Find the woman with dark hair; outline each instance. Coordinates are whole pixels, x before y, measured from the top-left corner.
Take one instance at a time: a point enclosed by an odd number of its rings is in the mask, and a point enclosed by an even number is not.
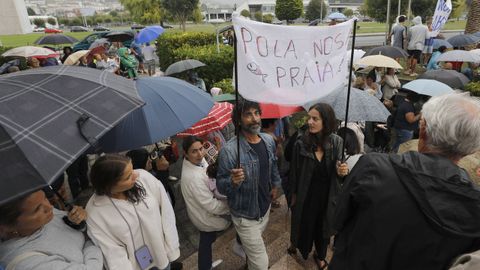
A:
[[[68,46],[67,46],[63,48],[63,54],[60,60],[61,60],[62,65],[66,60],[73,52],[73,51],[72,47]]]
[[[90,177],[95,193],[89,201],[86,208],[89,215],[87,221],[88,231],[94,241],[100,246],[109,269],[141,270],[155,267],[159,269],[170,269],[170,262],[178,258],[180,254],[178,235],[175,223],[175,216],[167,194],[163,186],[153,175],[142,169],[134,170],[131,160],[127,157],[119,155],[106,155],[99,158],[92,167]]]
[[[314,258],[319,269],[325,269],[328,264],[325,260],[330,237],[333,235],[332,224],[334,216],[334,199],[339,192],[342,178],[348,174],[348,169],[345,163],[340,163],[342,147],[342,139],[333,133],[336,128],[336,120],[334,111],[329,104],[319,103],[312,106],[308,112],[308,128],[304,135],[296,141],[293,152],[289,177],[291,197],[292,218],[291,227],[291,246],[288,251],[292,254],[299,250],[305,260],[307,259],[314,243],[315,251]]]
[[[53,208],[47,199],[43,191],[39,190],[4,204],[0,206],[0,269],[12,270],[16,269],[27,270],[75,269],[98,270],[103,269],[103,258],[100,249],[84,237],[83,233],[70,227],[64,222],[64,218],[67,213]],[[86,212],[79,207],[74,207],[66,217],[71,224],[79,224],[86,219]]]
[[[344,139],[345,143],[345,162],[347,163],[349,171],[351,171],[360,157],[362,156],[360,149],[359,141],[357,136],[355,132],[351,129],[347,127],[343,127],[338,130],[337,135]]]
[[[184,155],[185,159],[182,165],[181,191],[185,201],[188,215],[193,224],[200,232],[200,236],[198,252],[198,270],[209,270],[215,267],[223,261],[219,260],[212,263],[212,244],[215,242],[218,232],[225,230],[230,226],[230,222],[220,216],[229,214],[228,206],[225,200],[220,200],[215,197],[215,193],[210,188],[210,179],[208,178],[207,171],[208,164],[204,157],[205,153],[203,146],[203,142],[200,138],[193,136],[184,137],[183,143]]]

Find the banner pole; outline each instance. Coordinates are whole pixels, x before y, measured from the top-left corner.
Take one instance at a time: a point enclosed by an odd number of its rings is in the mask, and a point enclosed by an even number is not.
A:
[[[239,140],[240,133],[241,111],[238,106],[239,106],[239,102],[238,81],[238,69],[237,48],[237,39],[236,34],[234,29],[234,32],[234,64],[235,86],[235,113],[236,113],[235,117],[238,121],[235,127],[236,140],[237,148],[237,155],[236,168],[240,168],[240,138]]]
[[[345,128],[347,128],[349,110],[350,98],[352,80],[353,66],[354,56],[354,52],[356,36],[357,23],[357,19],[355,19],[354,22],[353,27],[352,46],[350,60],[349,80],[348,83],[347,100],[346,104],[345,121]],[[342,157],[341,159],[343,163],[345,159],[345,142],[346,132],[345,132],[342,139],[343,139],[342,150]]]

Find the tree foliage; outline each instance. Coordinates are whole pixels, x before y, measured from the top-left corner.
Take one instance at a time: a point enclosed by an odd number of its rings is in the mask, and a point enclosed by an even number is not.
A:
[[[34,22],[32,23],[38,27],[45,27],[45,22],[44,20],[39,18],[36,18],[32,21]]]
[[[240,14],[241,16],[249,18],[250,16],[250,11],[245,9],[243,10],[242,10]]]
[[[195,9],[198,8],[199,4],[199,0],[163,0],[162,4],[165,9],[179,22],[183,31],[185,31],[185,25],[188,18],[192,16]]]
[[[118,16],[118,12],[114,10],[112,10],[112,12],[111,10],[109,14],[113,17],[117,17]]]
[[[365,0],[364,4],[366,8],[367,14],[369,16],[380,22],[386,22],[387,6],[387,0]],[[411,2],[412,15],[417,16],[421,16],[424,23],[427,17],[433,15],[437,0],[417,0]],[[398,0],[391,0],[391,5],[390,14],[396,14],[397,14]],[[408,1],[401,1],[401,14],[407,14],[408,5]],[[394,21],[396,16],[394,15],[390,17],[390,24]]]
[[[120,0],[121,4],[125,7],[125,9],[129,11],[132,17],[136,22],[143,23],[160,23],[164,16],[164,11],[161,5],[161,0]],[[114,18],[119,14],[115,11],[111,11],[110,13]]]
[[[55,25],[56,24],[56,20],[53,18],[48,18],[47,21],[47,23],[51,25]]]
[[[275,12],[276,16],[279,20],[285,20],[289,21],[294,20],[302,16],[303,10],[303,1],[301,0],[276,0]]]
[[[263,15],[263,22],[268,23],[272,23],[274,18],[275,17],[271,14],[267,14]]]
[[[256,11],[254,14],[254,19],[257,21],[261,21],[259,22],[263,21],[263,15],[262,11]]]
[[[36,15],[36,13],[31,7],[27,7],[27,12],[28,16],[32,16]]]
[[[327,4],[322,0],[311,0],[307,6],[306,9],[305,18],[310,21],[321,18],[320,17],[320,12],[322,12],[322,18],[325,18],[327,13]],[[323,3],[323,9],[322,6],[321,6]]]
[[[354,13],[352,9],[346,8],[348,9],[346,9],[342,12],[345,16],[349,17],[353,16]]]

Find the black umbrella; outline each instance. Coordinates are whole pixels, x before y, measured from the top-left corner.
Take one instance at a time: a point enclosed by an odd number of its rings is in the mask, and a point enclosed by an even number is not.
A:
[[[35,41],[35,44],[41,45],[46,44],[56,45],[63,44],[69,44],[74,43],[79,41],[76,38],[69,36],[61,34],[53,34],[51,35],[46,35],[39,38]]]
[[[130,32],[119,31],[115,31],[104,35],[106,36],[104,37],[113,42],[124,42],[128,40],[130,40],[134,38],[134,34]]]
[[[454,47],[462,47],[478,43],[480,41],[480,37],[470,34],[462,34],[451,37],[447,41]]]
[[[376,47],[369,50],[364,56],[375,55],[382,55],[387,56],[393,58],[405,58],[409,56],[407,52],[404,50],[400,48],[392,46],[379,46],[381,47]]]
[[[0,77],[0,167],[2,171],[2,178],[0,182],[0,204],[43,187],[51,183],[74,161],[103,135],[131,112],[143,105],[143,101],[138,98],[134,82],[104,71],[82,67],[66,66],[55,66],[13,73]]]
[[[454,70],[450,70],[438,69],[440,70],[436,70],[428,71],[422,74],[417,78],[420,79],[431,79],[439,81],[448,85],[453,88],[461,88],[470,81],[465,75]]]

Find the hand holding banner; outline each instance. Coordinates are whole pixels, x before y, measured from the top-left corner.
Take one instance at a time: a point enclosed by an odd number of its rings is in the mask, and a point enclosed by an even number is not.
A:
[[[290,105],[302,105],[310,101],[319,99],[345,83],[348,70],[349,55],[346,54],[349,39],[353,24],[353,20],[333,26],[323,27],[289,26],[282,26],[260,23],[237,16],[233,20],[237,41],[238,91],[247,99],[260,102]]]

